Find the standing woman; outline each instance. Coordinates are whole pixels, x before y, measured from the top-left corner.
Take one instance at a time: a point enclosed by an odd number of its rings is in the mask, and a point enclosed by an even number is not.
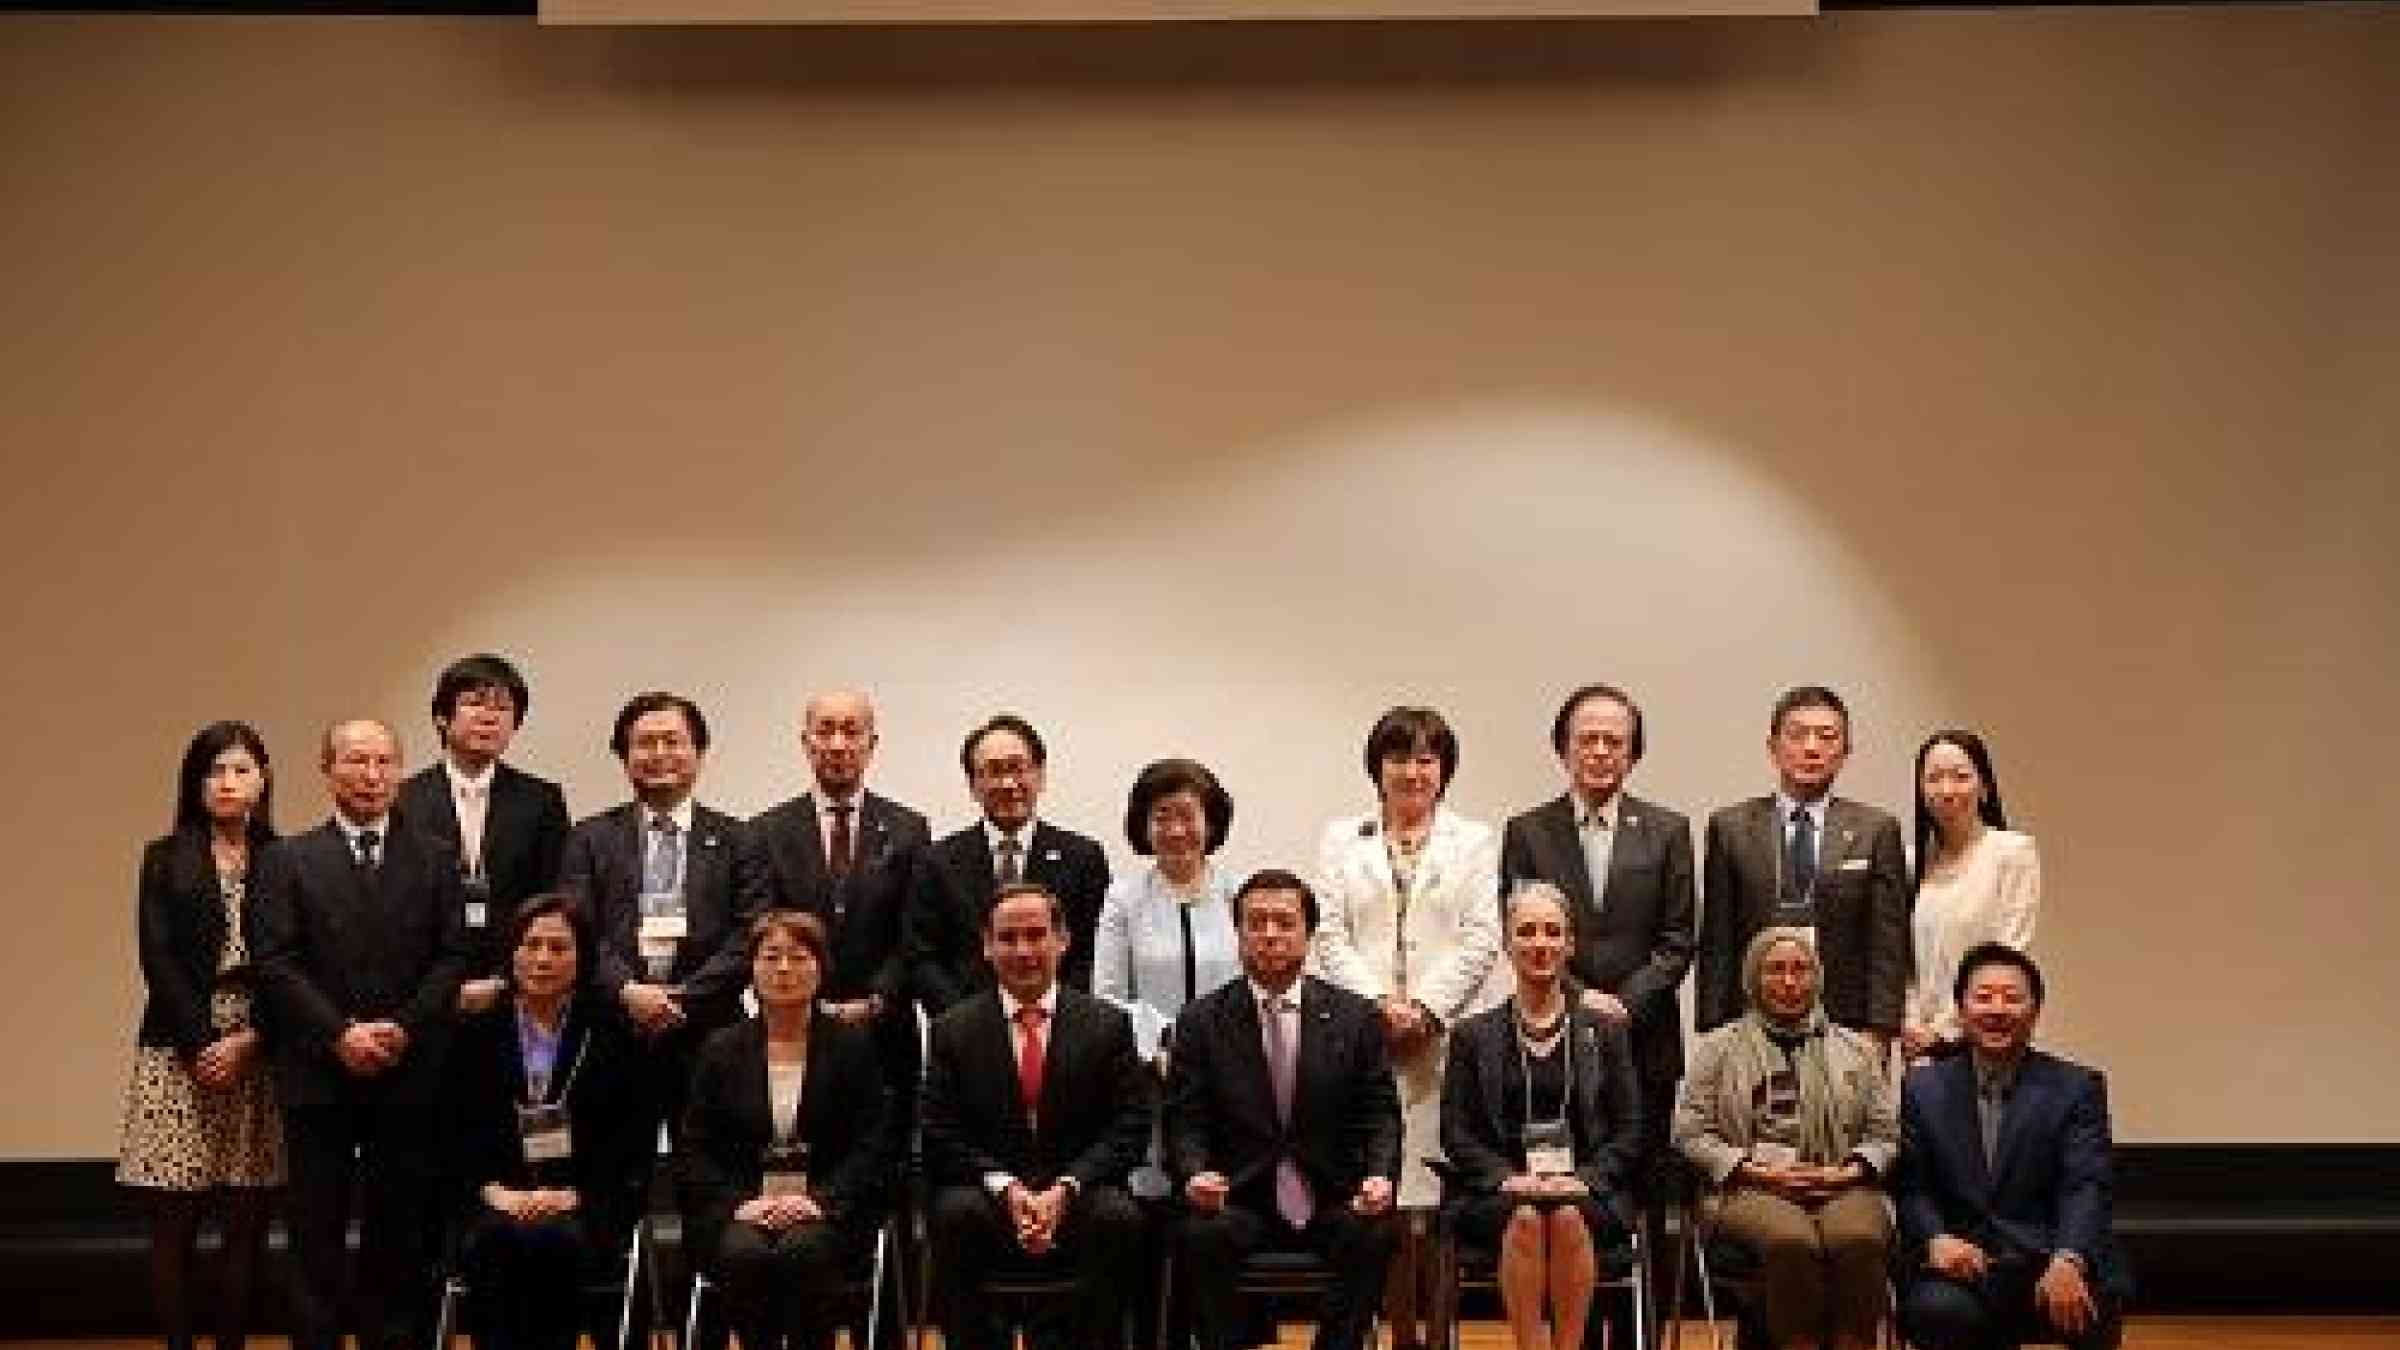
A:
[[[1581,1347],[1604,1253],[1624,1245],[1633,1211],[1625,1188],[1641,1152],[1642,1112],[1624,1026],[1570,995],[1564,971],[1576,944],[1573,911],[1559,889],[1537,881],[1517,891],[1506,904],[1507,939],[1515,992],[1505,1003],[1471,1017],[1453,1034],[1442,1102],[1442,1144],[1458,1187],[1447,1201],[1462,1236],[1476,1245],[1498,1248],[1501,1299],[1518,1350]]]
[[[1497,832],[1440,805],[1459,763],[1456,735],[1437,711],[1422,707],[1395,707],[1378,718],[1364,744],[1363,765],[1380,798],[1378,810],[1330,822],[1319,845],[1322,914],[1313,949],[1314,966],[1325,979],[1377,1002],[1403,1106],[1403,1169],[1397,1204],[1409,1214],[1391,1268],[1385,1309],[1398,1347],[1418,1345],[1417,1326],[1433,1295],[1426,1215],[1440,1200],[1439,1183],[1421,1160],[1439,1150],[1447,1030],[1474,1011],[1500,951]]]
[[[747,938],[758,1015],[713,1033],[698,1053],[681,1135],[683,1209],[698,1265],[722,1286],[731,1322],[745,1350],[831,1350],[846,1274],[872,1241],[889,1200],[888,1087],[877,1059],[874,1026],[816,1014],[826,960],[826,931],[815,915],[773,908],[750,921]]]
[[[1227,839],[1234,804],[1211,771],[1192,759],[1164,759],[1144,767],[1130,789],[1125,819],[1126,837],[1136,853],[1153,857],[1152,866],[1114,881],[1106,893],[1097,930],[1094,991],[1124,1009],[1133,1020],[1137,1049],[1163,1071],[1167,1038],[1182,1007],[1242,973],[1229,900],[1237,880],[1209,860]]]
[[[2031,947],[2040,901],[2040,867],[2033,836],[2007,829],[1997,776],[1984,740],[1971,730],[1938,730],[1922,744],[1916,758],[1916,893],[1912,917],[1914,966],[1904,1014],[1902,1045],[1905,1056],[1913,1061],[1959,1039],[1961,1030],[1949,980],[1964,953],[1980,943],[1996,941],[2023,952]]]
[[[147,993],[125,1115],[117,1180],[149,1195],[152,1220],[152,1280],[168,1350],[187,1350],[195,1341],[191,1278],[199,1226],[210,1207],[222,1216],[222,1258],[216,1344],[220,1350],[236,1350],[246,1337],[253,1276],[263,1244],[270,1190],[283,1182],[282,1128],[252,1011],[252,977],[240,918],[252,860],[273,836],[269,755],[258,732],[241,721],[220,721],[203,728],[188,745],[179,773],[173,831],[147,845],[142,861],[137,910],[139,952]]]

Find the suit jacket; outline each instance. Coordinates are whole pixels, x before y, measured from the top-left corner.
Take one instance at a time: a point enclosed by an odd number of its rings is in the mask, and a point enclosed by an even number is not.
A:
[[[747,922],[767,905],[767,874],[745,827],[732,817],[695,803],[685,853],[683,894],[688,926],[670,968],[669,981],[684,990],[686,1022],[702,1031],[731,1023],[740,1017],[739,996],[748,983],[745,938]],[[649,980],[638,946],[639,908],[644,859],[644,807],[630,801],[578,823],[568,836],[559,888],[579,895],[592,912],[598,950],[597,984],[614,1000],[626,982]]]
[[[443,1087],[442,1153],[457,1202],[467,1214],[481,1210],[481,1187],[494,1183],[520,1189],[538,1185],[573,1187],[597,1245],[610,1250],[621,1247],[647,1198],[655,1128],[647,1109],[637,1043],[614,1007],[594,991],[576,999],[563,1025],[555,1064],[543,1101],[565,1106],[571,1126],[572,1157],[538,1164],[526,1161],[515,1110],[527,1097],[515,998],[506,998],[487,1016],[464,1020],[453,1041]]]
[[[1485,1006],[1502,945],[1499,909],[1497,838],[1489,826],[1438,807],[1407,906],[1406,934],[1397,932],[1396,882],[1376,813],[1333,820],[1320,837],[1318,868],[1323,915],[1313,943],[1314,970],[1332,982],[1372,1000],[1392,994],[1403,972],[1410,997],[1423,1004],[1445,1028]],[[1404,936],[1409,947],[1404,973],[1398,965],[1398,943]]]
[[[987,1173],[1007,1173],[1039,1191],[1065,1175],[1084,1185],[1123,1185],[1148,1148],[1154,1100],[1127,1014],[1103,1000],[1062,983],[1045,1047],[1041,1093],[1034,1120],[1028,1121],[1017,1076],[1018,1038],[997,989],[977,993],[944,1013],[932,1026],[922,1102],[923,1151],[929,1178],[937,1186],[978,1185]]]
[[[2103,1074],[2039,1051],[2027,1051],[2003,1111],[1995,1166],[1987,1166],[1982,1145],[1972,1053],[1963,1053],[1911,1070],[1902,1084],[1900,1152],[1892,1178],[1903,1270],[1919,1277],[1930,1238],[1945,1233],[1974,1242],[1995,1259],[2040,1263],[2061,1248],[2079,1254],[2094,1287],[2126,1298],[2132,1279],[2113,1236],[2111,1124]]]
[[[287,1107],[371,1103],[431,1105],[437,1094],[456,992],[468,961],[457,862],[443,846],[414,833],[394,816],[378,867],[369,875],[357,866],[347,838],[334,821],[277,842],[257,857],[245,914],[247,938],[272,1039],[279,1097]],[[340,1065],[332,1046],[348,1022],[387,1019],[399,1022],[411,1040],[399,1064],[371,1078],[354,1078]]]
[[[1524,1103],[1504,1090],[1505,1064],[1517,1055],[1514,999],[1468,1019],[1453,1033],[1442,1098],[1442,1147],[1461,1188],[1470,1193],[1496,1193],[1509,1176],[1523,1172],[1522,1156],[1508,1144],[1508,1122],[1522,1123]],[[1593,1196],[1630,1221],[1626,1190],[1641,1150],[1641,1098],[1624,1029],[1581,1007],[1570,1005],[1567,1052],[1573,1056],[1570,1127],[1573,1132],[1577,1175]]]
[[[1596,886],[1585,859],[1571,795],[1565,795],[1511,818],[1503,829],[1501,896],[1535,880],[1559,887],[1575,908],[1577,943],[1570,968],[1578,983],[1616,995],[1633,1016],[1630,1040],[1642,1078],[1656,1090],[1681,1076],[1684,1054],[1677,991],[1692,962],[1696,920],[1694,858],[1689,823],[1682,814],[1630,795],[1622,796],[1606,877]]]
[[[823,981],[823,997],[845,1001],[877,993],[894,1006],[906,1000],[908,983],[903,944],[905,914],[914,885],[914,872],[931,837],[926,819],[914,810],[872,793],[865,793],[855,823],[854,866],[838,880],[828,869],[815,797],[806,793],[753,818],[749,828],[766,861],[771,904],[814,914],[827,926],[831,967]]]
[[[500,763],[494,766],[479,855],[488,892],[481,923],[466,924],[475,954],[471,977],[507,974],[510,954],[499,949],[517,904],[555,885],[570,824],[564,797],[559,785]],[[448,773],[439,761],[405,780],[399,791],[394,811],[416,830],[443,843],[463,862],[466,855]]]
[[[906,947],[915,993],[935,1018],[970,994],[994,987],[994,977],[982,955],[982,928],[998,886],[984,823],[980,820],[933,843],[915,874],[915,891],[906,920]],[[1089,991],[1098,920],[1111,875],[1103,849],[1092,840],[1037,819],[1023,866],[1024,879],[1042,884],[1061,897],[1072,937],[1059,977],[1062,984]]]
[[[1288,1130],[1278,1121],[1255,995],[1248,979],[1236,980],[1186,1006],[1177,1020],[1165,1118],[1165,1159],[1178,1191],[1196,1173],[1216,1170],[1247,1205],[1271,1210],[1274,1166],[1287,1154],[1296,1162],[1320,1205],[1345,1201],[1366,1177],[1381,1176],[1398,1184],[1401,1167],[1401,1113],[1378,1012],[1373,1002],[1321,979],[1303,976],[1292,1121]]]
[[[137,944],[147,993],[136,1039],[141,1045],[169,1047],[188,1060],[218,1036],[212,1018],[212,997],[228,932],[226,913],[212,852],[205,835],[176,833],[152,841],[144,848],[137,892]]]
[[[1897,1033],[1910,972],[1910,896],[1899,824],[1889,813],[1837,796],[1827,803],[1814,898],[1825,1011],[1831,1020],[1854,1028]],[[1741,1016],[1746,1006],[1739,969],[1746,946],[1772,916],[1783,871],[1783,833],[1771,795],[1720,809],[1708,821],[1695,1022],[1702,1032]]]
[[[831,1220],[855,1235],[870,1233],[881,1222],[888,1206],[898,1144],[889,1137],[890,1103],[871,1030],[819,1015],[812,1020],[795,1134],[808,1145],[808,1186]],[[712,1260],[736,1207],[762,1192],[764,1151],[774,1138],[768,1083],[765,1022],[754,1016],[715,1031],[698,1051],[683,1122],[679,1168],[681,1204],[702,1261]]]

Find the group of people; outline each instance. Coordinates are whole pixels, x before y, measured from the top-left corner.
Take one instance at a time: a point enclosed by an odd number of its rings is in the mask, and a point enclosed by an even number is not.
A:
[[[711,729],[691,699],[656,691],[627,701],[610,731],[631,800],[571,825],[559,786],[504,762],[531,692],[506,659],[481,653],[442,671],[429,705],[441,757],[403,781],[397,735],[372,719],[333,724],[319,748],[334,815],[307,834],[275,836],[268,749],[245,723],[204,727],[183,757],[173,831],[145,852],[138,901],[145,1004],[119,1174],[152,1198],[154,1283],[171,1350],[193,1343],[193,1237],[212,1207],[225,1225],[219,1350],[239,1345],[271,1187],[284,1186],[299,1350],[337,1350],[353,1194],[361,1242],[352,1311],[364,1345],[397,1350],[430,1330],[431,1272],[454,1260],[467,1274],[477,1341],[540,1350],[572,1344],[582,1275],[614,1258],[645,1207],[663,1121],[689,1248],[749,1350],[830,1345],[849,1278],[918,1166],[946,1344],[997,1348],[1026,1313],[986,1299],[983,1275],[1022,1264],[1074,1273],[1072,1312],[1028,1326],[1038,1345],[1117,1345],[1171,1260],[1175,1324],[1212,1350],[1261,1339],[1234,1286],[1242,1254],[1263,1246],[1314,1249],[1331,1272],[1316,1344],[1357,1347],[1379,1313],[1411,1345],[1434,1295],[1434,1216],[1496,1254],[1503,1303],[1520,1347],[1581,1344],[1595,1286],[1689,1171],[1710,1233],[1752,1249],[1761,1269],[1758,1330],[1776,1345],[1866,1344],[1882,1314],[1895,1219],[1902,1324],[1921,1347],[2002,1345],[2031,1332],[2108,1345],[2126,1282],[2108,1230],[2108,1117],[2098,1074],[2028,1048],[2044,987],[2029,956],[2040,882],[2032,838],[2008,830],[1989,750],[1971,731],[1937,732],[1918,751],[1914,869],[1893,816],[1832,794],[1849,747],[1849,711],[1831,689],[1798,687],[1776,700],[1766,740],[1776,791],[1713,814],[1698,885],[1687,818],[1624,791],[1646,748],[1639,705],[1607,684],[1573,690],[1550,727],[1566,790],[1494,829],[1447,806],[1459,743],[1433,709],[1397,707],[1375,721],[1361,755],[1375,805],[1325,827],[1312,873],[1224,868],[1234,801],[1205,764],[1161,759],[1131,784],[1123,833],[1144,867],[1114,879],[1101,845],[1039,816],[1048,753],[1034,726],[1001,713],[966,734],[959,762],[980,818],[937,841],[922,814],[866,789],[878,733],[866,695],[831,691],[808,701],[800,729],[813,789],[745,822],[695,800]],[[1677,993],[1694,964],[1698,1040],[1686,1051]]]

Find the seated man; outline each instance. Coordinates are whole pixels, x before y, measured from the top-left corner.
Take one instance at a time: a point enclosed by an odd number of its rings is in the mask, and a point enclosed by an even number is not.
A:
[[[1186,1006],[1175,1024],[1166,1121],[1166,1161],[1188,1206],[1182,1225],[1178,1266],[1203,1350],[1229,1350],[1249,1343],[1235,1283],[1242,1257],[1262,1247],[1313,1249],[1331,1265],[1334,1277],[1314,1342],[1315,1350],[1356,1350],[1364,1344],[1398,1237],[1392,1202],[1400,1163],[1401,1115],[1378,1009],[1370,1000],[1300,973],[1319,916],[1314,894],[1298,876],[1270,869],[1251,876],[1232,899],[1245,976]]]
[[[957,1350],[1001,1350],[1012,1338],[980,1292],[983,1278],[996,1265],[1062,1258],[1073,1263],[1078,1284],[1073,1301],[1077,1323],[1063,1340],[1038,1328],[1036,1345],[1122,1346],[1127,1295],[1137,1284],[1143,1221],[1127,1189],[1128,1176],[1148,1147],[1152,1098],[1128,1017],[1121,1010],[1057,979],[1069,942],[1068,921],[1060,899],[1038,884],[1003,885],[984,918],[984,945],[999,986],[970,996],[942,1015],[932,1027],[922,1105],[922,1144],[932,1192],[929,1226],[944,1302],[944,1344]]]
[[[2028,956],[2000,943],[1984,943],[1966,953],[1953,984],[1970,1052],[1918,1068],[1905,1079],[1894,1192],[1901,1237],[1901,1322],[1907,1339],[1922,1350],[1981,1350],[2033,1341],[2060,1341],[2078,1350],[2104,1350],[2119,1343],[2121,1309],[2131,1283],[2111,1232],[2111,1135],[2104,1081],[2100,1073],[2029,1048],[2045,993],[2040,970]]]

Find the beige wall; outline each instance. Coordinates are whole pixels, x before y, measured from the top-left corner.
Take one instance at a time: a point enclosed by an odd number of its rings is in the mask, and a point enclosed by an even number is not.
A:
[[[1791,23],[784,33],[543,31],[509,22],[6,19],[0,38],[0,442],[11,480],[0,559],[17,618],[1,679],[13,725],[0,1074],[16,1084],[0,1157],[109,1152],[135,1007],[130,900],[137,843],[163,825],[179,745],[206,718],[252,716],[279,751],[288,825],[322,811],[309,738],[328,716],[383,712],[424,756],[423,694],[444,657],[487,644],[519,654],[539,683],[520,757],[565,778],[579,813],[616,799],[604,723],[625,692],[665,683],[697,694],[721,728],[706,796],[746,812],[794,790],[793,710],[812,684],[861,680],[885,700],[884,784],[959,823],[956,734],[1001,704],[1053,731],[1053,816],[1110,838],[1132,768],[1159,752],[1208,756],[1237,794],[1236,862],[1301,860],[1321,820],[1366,801],[1356,744],[1387,701],[1437,702],[1463,730],[1458,806],[1493,819],[1554,790],[1545,723],[1569,683],[1616,677],[1649,702],[1655,749],[1636,786],[1694,812],[1764,787],[1764,706],[1782,684],[1822,678],[1852,692],[1860,725],[1849,790],[1897,806],[1916,738],[1951,721],[1993,734],[2012,806],[2043,841],[2054,1042],[2113,1068],[2121,1133],[2140,1140],[2395,1139],[2400,1085],[2350,1068],[2396,1049],[2390,851],[2394,545],[2400,12],[2282,8],[1852,15]]]

